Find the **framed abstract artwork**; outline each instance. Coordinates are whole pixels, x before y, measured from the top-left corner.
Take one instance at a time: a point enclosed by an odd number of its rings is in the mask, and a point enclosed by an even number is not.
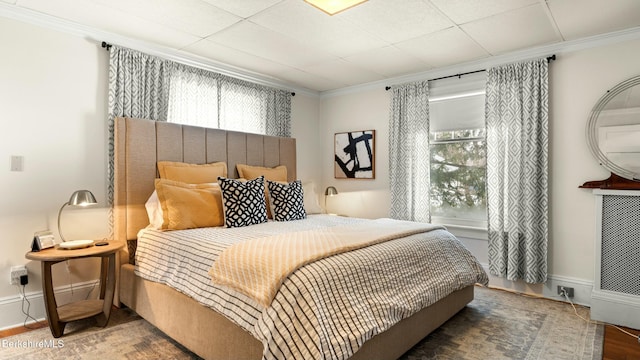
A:
[[[375,130],[367,130],[363,131],[357,131],[340,133],[336,133],[334,137],[334,149],[335,153],[334,160],[334,173],[336,179],[375,179]]]

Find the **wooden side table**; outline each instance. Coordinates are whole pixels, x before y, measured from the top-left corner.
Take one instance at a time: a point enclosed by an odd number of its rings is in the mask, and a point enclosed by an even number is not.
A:
[[[57,247],[47,249],[37,252],[28,252],[25,256],[28,260],[41,261],[43,291],[48,322],[53,336],[57,338],[63,335],[66,323],[95,316],[98,325],[103,327],[107,325],[110,315],[116,282],[115,277],[116,253],[124,246],[124,242],[110,241],[106,246],[97,246],[93,245],[87,248],[77,249],[61,249]],[[57,307],[53,286],[51,266],[54,264],[71,259],[85,258],[88,257],[101,257],[100,294],[99,299],[77,301]]]

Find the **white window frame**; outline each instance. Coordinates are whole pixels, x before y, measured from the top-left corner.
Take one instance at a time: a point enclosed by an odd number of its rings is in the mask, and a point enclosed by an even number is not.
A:
[[[485,73],[478,73],[465,76],[461,78],[451,78],[434,81],[430,83],[430,96],[429,103],[433,102],[454,99],[482,95],[485,93],[486,77]],[[483,240],[487,240],[487,221],[474,221],[474,220],[432,216],[431,223],[445,225],[450,232],[459,237]]]

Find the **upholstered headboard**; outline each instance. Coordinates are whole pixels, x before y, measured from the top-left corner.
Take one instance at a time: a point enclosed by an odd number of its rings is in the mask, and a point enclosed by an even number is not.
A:
[[[115,118],[114,179],[114,233],[117,241],[136,240],[138,231],[149,224],[144,204],[154,190],[154,180],[157,176],[157,161],[176,161],[199,164],[223,161],[227,163],[229,178],[238,178],[236,164],[244,164],[269,167],[285,165],[288,171],[288,181],[296,180],[296,141],[292,138],[284,138],[198,127],[140,119],[126,118]]]

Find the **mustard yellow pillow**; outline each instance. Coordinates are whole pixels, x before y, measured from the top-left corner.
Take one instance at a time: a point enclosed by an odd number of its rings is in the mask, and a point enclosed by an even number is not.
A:
[[[195,184],[190,184],[164,179],[155,179],[155,186],[157,193],[163,212],[163,220],[162,229],[169,230],[178,230],[194,228],[222,226],[224,223],[224,215],[222,205],[221,189],[217,183]]]
[[[270,168],[257,166],[253,166],[242,164],[237,164],[236,166],[238,173],[241,178],[245,178],[250,180],[256,178],[260,176],[264,176],[265,180],[276,181],[287,181],[287,170],[286,166],[282,165],[276,167]]]
[[[216,183],[218,176],[227,177],[227,167],[225,162],[218,162],[206,164],[192,164],[180,162],[161,161],[157,163],[160,178],[192,184],[209,183]]]
[[[252,180],[260,176],[264,176],[265,180],[287,183],[287,168],[283,165],[271,168],[241,164],[237,164],[236,167],[240,178]],[[267,207],[267,217],[270,219],[274,218],[272,217],[270,199],[267,186],[265,186],[265,199]]]

